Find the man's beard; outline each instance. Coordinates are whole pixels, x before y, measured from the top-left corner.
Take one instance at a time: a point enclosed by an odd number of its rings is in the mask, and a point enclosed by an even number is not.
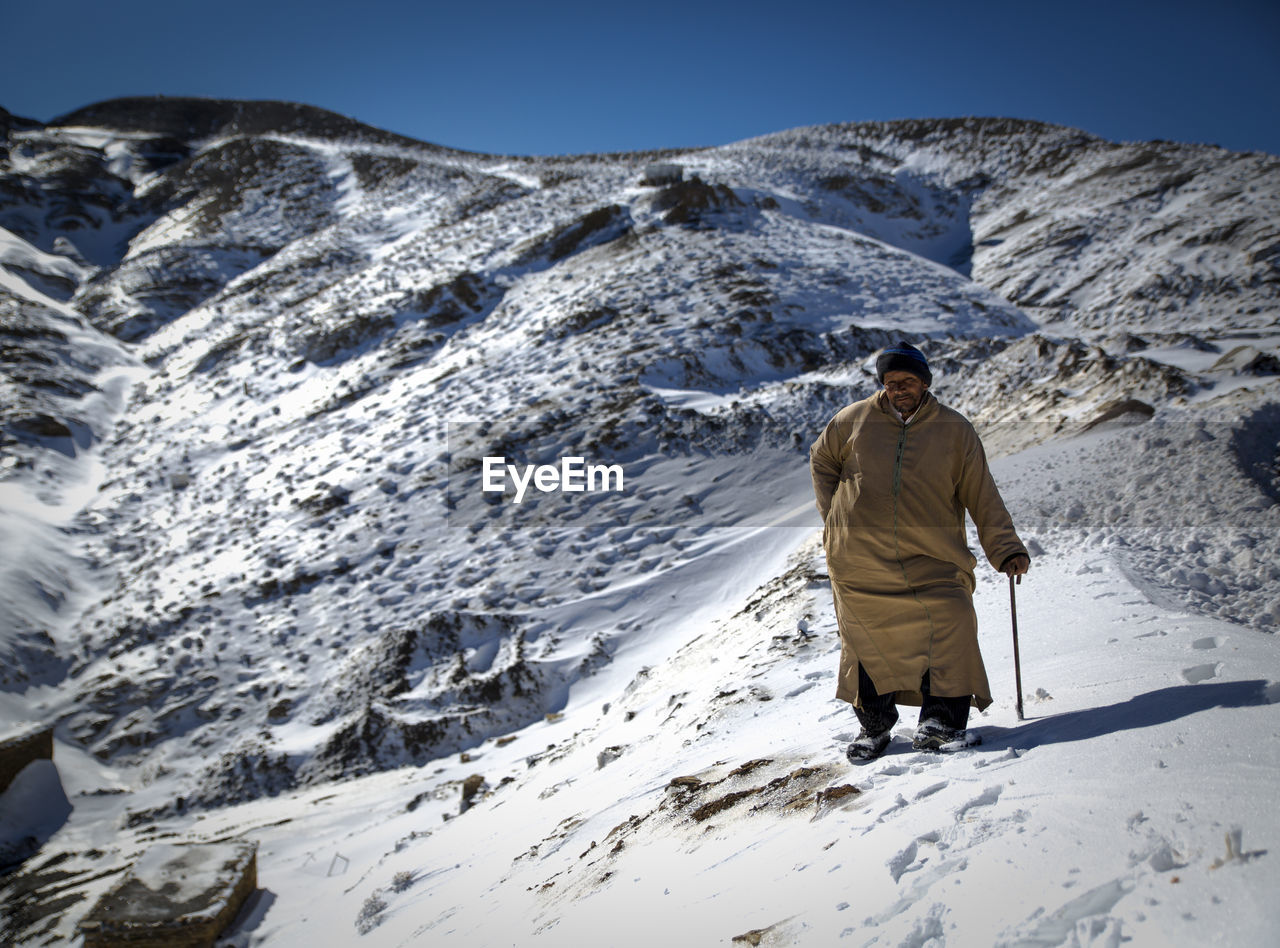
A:
[[[901,415],[906,416],[913,414],[923,399],[923,396],[917,397],[907,395],[891,399],[893,406]]]

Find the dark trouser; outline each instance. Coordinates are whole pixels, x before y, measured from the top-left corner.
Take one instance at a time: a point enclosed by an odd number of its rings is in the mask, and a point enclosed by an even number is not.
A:
[[[891,728],[897,723],[896,693],[880,695],[863,667],[860,663],[858,669],[860,707],[855,707],[855,712],[862,727],[870,734],[878,734]],[[970,696],[944,697],[934,696],[929,693],[929,674],[927,670],[922,678],[921,689],[923,699],[919,721],[935,720],[948,727],[960,730],[966,729],[970,705]]]

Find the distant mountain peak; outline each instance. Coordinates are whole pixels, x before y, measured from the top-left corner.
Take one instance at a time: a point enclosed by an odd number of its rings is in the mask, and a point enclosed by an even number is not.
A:
[[[240,100],[194,97],[140,96],[112,99],[87,106],[51,120],[48,127],[86,126],[142,132],[188,140],[271,134],[293,134],[324,140],[356,141],[434,149],[439,147],[367,125],[351,118],[319,107],[278,100]]]

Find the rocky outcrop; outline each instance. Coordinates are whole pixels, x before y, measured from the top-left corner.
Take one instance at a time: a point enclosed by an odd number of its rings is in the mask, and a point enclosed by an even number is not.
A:
[[[118,884],[102,896],[78,926],[86,948],[211,948],[257,887],[257,844],[245,842],[204,844],[157,844],[145,852]]]
[[[36,760],[53,760],[53,728],[31,727],[15,733],[0,735],[0,795],[4,792],[23,769]]]

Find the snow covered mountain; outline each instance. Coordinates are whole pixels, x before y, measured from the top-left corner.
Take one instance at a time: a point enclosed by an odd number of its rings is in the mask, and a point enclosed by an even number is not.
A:
[[[1280,158],[1170,143],[1113,144],[1070,129],[1011,119],[920,121],[797,129],[724,147],[662,153],[536,158],[469,154],[401,138],[317,109],[281,103],[140,99],[101,103],[45,125],[0,113],[0,478],[0,716],[57,724],[60,783],[76,810],[9,881],[8,932],[35,945],[68,937],[87,905],[47,910],[54,892],[95,893],[147,840],[172,834],[259,837],[280,873],[236,937],[243,944],[446,941],[634,944],[659,935],[694,944],[749,934],[757,943],[1056,944],[1070,941],[1202,944],[1228,914],[1244,936],[1276,935],[1264,891],[1277,880],[1263,843],[1214,876],[1189,877],[1223,833],[1178,822],[1216,798],[1239,800],[1252,837],[1280,830],[1260,798],[1275,781],[1275,627],[1280,624]],[[873,354],[901,337],[923,346],[935,368],[936,392],[979,423],[1020,531],[1041,554],[1023,596],[1042,595],[1040,718],[1014,729],[1009,697],[993,709],[984,749],[945,760],[890,756],[875,771],[852,771],[839,751],[852,719],[831,697],[834,636],[806,464],[807,445],[839,406],[874,389]],[[1079,856],[1059,912],[1037,884],[1003,907],[940,895],[942,884],[1006,886],[1026,831],[1057,865],[1080,839],[1109,854]],[[569,457],[597,470],[599,490],[541,492],[512,478]],[[785,863],[833,874],[830,886],[779,878],[776,899],[740,874]],[[990,666],[1001,662],[1003,607],[993,581],[979,605]],[[599,919],[650,909],[675,920],[590,939]],[[1089,792],[1149,791],[1151,803],[1116,801],[1080,836]],[[1151,789],[1124,760],[1189,777],[1181,788]],[[1228,751],[1207,736],[1238,724],[1267,746]],[[856,835],[879,876],[850,879]],[[1239,868],[1229,914],[1212,885]],[[1179,878],[1195,910],[1153,888]],[[1063,767],[1084,771],[1065,804]],[[1132,841],[1116,856],[1114,818]]]

